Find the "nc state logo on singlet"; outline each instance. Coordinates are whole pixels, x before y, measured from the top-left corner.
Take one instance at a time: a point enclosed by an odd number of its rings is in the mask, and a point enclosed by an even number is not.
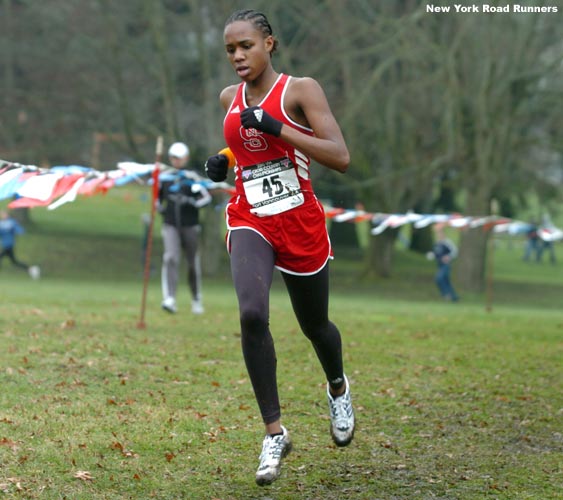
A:
[[[269,146],[267,141],[262,132],[252,128],[247,129],[241,126],[239,130],[245,149],[251,152],[266,151]]]

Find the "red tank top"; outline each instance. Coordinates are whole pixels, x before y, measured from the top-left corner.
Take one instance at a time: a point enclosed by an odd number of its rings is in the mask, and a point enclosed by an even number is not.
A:
[[[294,166],[301,190],[305,197],[305,201],[314,197],[309,175],[310,157],[301,152],[291,145],[279,138],[253,129],[245,129],[240,123],[240,112],[248,107],[245,96],[246,83],[242,82],[238,87],[237,92],[228,110],[224,120],[224,135],[226,143],[233,153],[236,159],[235,174],[235,181],[236,195],[246,199],[242,176],[243,168],[283,158],[289,159]],[[312,129],[302,126],[290,118],[283,107],[283,102],[291,77],[284,74],[280,74],[271,89],[258,105],[274,118],[289,126],[309,135],[313,135]]]

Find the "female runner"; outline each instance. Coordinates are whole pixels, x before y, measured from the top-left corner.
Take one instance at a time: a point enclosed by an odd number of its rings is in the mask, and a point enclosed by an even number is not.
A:
[[[329,260],[333,257],[322,206],[315,196],[310,181],[310,159],[344,174],[349,166],[349,153],[342,134],[320,85],[313,78],[296,78],[277,72],[272,65],[272,56],[278,45],[266,16],[254,10],[235,11],[227,20],[224,29],[224,41],[228,59],[242,82],[225,88],[219,96],[225,111],[224,137],[236,161],[235,170],[236,193],[226,207],[227,241],[233,280],[239,305],[243,355],[266,431],[255,482],[260,485],[270,484],[279,477],[282,458],[291,450],[291,442],[287,429],[282,425],[276,374],[276,355],[269,327],[269,294],[275,268],[280,271],[288,291],[295,314],[303,332],[311,342],[326,376],[332,438],[338,446],[347,446],[353,437],[355,423],[348,381],[344,373],[340,332],[328,317],[329,287]],[[227,155],[219,154],[208,158],[206,170],[211,180],[218,182],[225,180],[229,162]]]

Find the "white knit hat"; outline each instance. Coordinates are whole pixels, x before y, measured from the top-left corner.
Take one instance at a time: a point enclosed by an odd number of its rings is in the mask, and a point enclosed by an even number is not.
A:
[[[181,142],[176,142],[171,145],[168,151],[168,154],[170,157],[183,158],[189,155],[189,149],[187,145]]]

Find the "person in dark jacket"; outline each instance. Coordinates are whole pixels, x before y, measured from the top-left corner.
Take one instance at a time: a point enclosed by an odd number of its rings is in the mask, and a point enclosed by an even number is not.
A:
[[[211,202],[211,196],[201,181],[203,180],[195,171],[187,168],[189,157],[189,149],[187,145],[181,142],[176,142],[170,146],[168,154],[172,168],[161,173],[158,205],[162,218],[162,235],[164,248],[161,277],[163,300],[161,305],[164,310],[170,313],[177,313],[176,295],[179,276],[180,261],[183,252],[187,260],[188,274],[188,282],[192,299],[192,313],[197,314],[204,313],[201,288],[201,271],[198,248],[201,227],[199,221],[199,209]]]
[[[451,283],[450,279],[451,261],[457,257],[458,251],[456,245],[449,239],[445,237],[444,233],[443,224],[438,223],[434,226],[435,238],[435,242],[431,252],[427,253],[427,258],[436,260],[437,266],[437,271],[435,275],[435,282],[443,298],[456,303],[459,299]]]

